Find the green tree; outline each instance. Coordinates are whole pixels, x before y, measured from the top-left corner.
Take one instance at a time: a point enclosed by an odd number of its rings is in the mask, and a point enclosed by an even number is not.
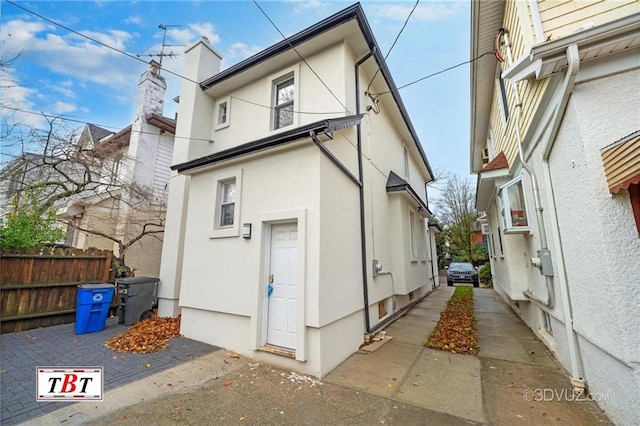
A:
[[[37,189],[31,189],[13,197],[12,203],[12,212],[7,214],[6,223],[0,224],[0,248],[19,248],[42,247],[47,243],[52,243],[62,240],[65,236],[65,232],[57,226],[57,219],[55,210],[50,207],[43,206],[41,200],[41,195]]]
[[[456,175],[447,178],[446,184],[441,189],[442,196],[436,203],[437,214],[442,220],[445,226],[444,236],[448,245],[448,251],[454,261],[467,261],[472,262],[484,257],[481,249],[474,241],[474,225],[479,215],[474,206],[475,202],[475,192],[469,179],[461,179]]]

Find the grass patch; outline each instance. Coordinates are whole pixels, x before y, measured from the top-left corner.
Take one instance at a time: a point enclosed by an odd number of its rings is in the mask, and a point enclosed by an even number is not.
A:
[[[436,326],[425,345],[428,348],[447,351],[454,353],[477,355],[479,351],[479,347],[477,335],[477,323],[474,315],[473,294],[473,287],[456,287],[455,291],[441,315]]]

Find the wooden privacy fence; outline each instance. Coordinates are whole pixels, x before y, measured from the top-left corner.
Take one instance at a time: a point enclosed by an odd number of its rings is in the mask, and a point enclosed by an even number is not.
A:
[[[5,250],[0,253],[0,320],[2,333],[7,333],[73,322],[75,318],[77,295],[77,285],[89,283],[104,283],[113,282],[112,266],[113,256],[112,252],[93,249],[86,250],[53,248],[43,249],[15,249]],[[112,306],[116,306],[117,302],[115,295]]]

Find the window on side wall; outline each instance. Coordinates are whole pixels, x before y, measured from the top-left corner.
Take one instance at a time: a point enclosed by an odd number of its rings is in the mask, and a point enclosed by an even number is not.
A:
[[[221,182],[219,183],[221,196],[220,196],[219,219],[219,228],[230,227],[234,225],[234,216],[236,193],[236,183],[235,178],[230,180]]]
[[[411,254],[411,261],[415,261],[419,260],[420,252],[420,239],[421,234],[420,227],[418,220],[418,216],[412,209],[409,216],[410,224],[410,232]]]
[[[295,85],[293,76],[289,76],[284,79],[275,82],[274,85],[273,106],[274,110],[273,129],[276,130],[293,124],[294,120],[293,112],[294,110]]]
[[[501,195],[502,211],[505,228],[505,232],[529,231],[529,217],[524,194],[522,178],[518,178],[501,187]]]
[[[239,235],[239,205],[241,189],[241,171],[217,177],[215,189],[215,212],[213,220],[213,230],[210,236],[212,238],[231,237]]]
[[[218,130],[229,126],[230,122],[230,97],[227,97],[217,102],[215,109],[215,129]]]

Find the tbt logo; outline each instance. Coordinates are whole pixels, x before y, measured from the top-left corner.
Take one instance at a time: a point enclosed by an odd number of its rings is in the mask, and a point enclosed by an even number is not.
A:
[[[103,401],[103,367],[37,367],[37,378],[36,401],[67,401],[71,400],[82,401]]]

